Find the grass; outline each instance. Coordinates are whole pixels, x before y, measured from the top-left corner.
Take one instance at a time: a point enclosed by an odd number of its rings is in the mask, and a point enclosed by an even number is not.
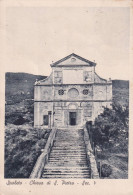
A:
[[[5,178],[29,178],[29,177],[38,157],[41,153],[41,150],[44,149],[47,140],[50,132],[50,130],[42,129],[37,129],[27,124],[28,125],[23,125],[17,126],[10,124],[9,123],[6,127],[5,132]]]
[[[111,175],[107,178],[104,179],[127,179],[128,177],[128,154],[126,153],[118,152],[120,153],[110,152],[107,150],[104,151],[102,151],[102,155],[100,154],[98,154],[96,160],[97,158],[97,162],[101,162],[101,166],[102,164],[106,164],[111,165],[112,171]]]

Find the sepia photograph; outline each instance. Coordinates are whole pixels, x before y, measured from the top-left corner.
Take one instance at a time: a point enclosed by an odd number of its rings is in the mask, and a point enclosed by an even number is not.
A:
[[[130,7],[70,7],[8,7],[6,10],[6,42],[7,46],[6,51],[7,56],[5,70],[5,123],[4,156],[4,178],[7,179],[94,179],[128,179],[128,174],[129,150],[128,146],[129,140],[129,47],[130,19]]]

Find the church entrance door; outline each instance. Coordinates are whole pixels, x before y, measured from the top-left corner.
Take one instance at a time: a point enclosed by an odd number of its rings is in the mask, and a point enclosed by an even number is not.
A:
[[[69,124],[72,125],[76,125],[76,112],[69,112]]]

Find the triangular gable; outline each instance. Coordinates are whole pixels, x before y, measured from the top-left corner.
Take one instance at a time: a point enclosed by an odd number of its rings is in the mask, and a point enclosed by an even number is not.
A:
[[[64,66],[94,66],[97,64],[95,63],[90,61],[77,55],[73,53],[68,56],[64,58],[63,58],[60,60],[52,64],[51,67],[54,67],[59,66],[57,67]]]

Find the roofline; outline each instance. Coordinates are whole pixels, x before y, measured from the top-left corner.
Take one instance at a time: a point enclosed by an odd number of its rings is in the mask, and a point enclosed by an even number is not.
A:
[[[72,85],[71,86],[83,85],[81,86],[87,86],[100,85],[112,85],[112,82],[101,83],[99,82],[94,82],[90,83],[86,83],[88,84],[84,83],[72,84],[73,83],[67,84],[43,84],[45,83],[36,85],[34,83],[34,86],[52,86],[50,87],[55,86],[60,86],[61,87],[70,85],[68,86]]]
[[[61,62],[71,57],[72,56],[73,56],[85,62],[91,64],[89,65],[84,65],[87,66],[96,66],[96,63],[88,60],[74,53],[71,54],[59,60],[52,64],[51,63],[51,67],[55,67],[57,65]],[[78,66],[80,65],[76,65],[74,66]],[[64,64],[63,66],[65,66]],[[83,64],[82,66],[84,66]]]
[[[102,80],[107,82],[107,79],[105,79],[101,78],[95,71],[95,73],[97,76],[98,77]]]
[[[65,67],[74,67],[72,68],[77,67],[89,67],[87,66],[92,67],[94,65],[80,65],[76,64],[78,65],[63,65],[55,66],[57,65],[53,66],[50,67],[57,67],[59,68],[62,67],[60,68]]]
[[[47,81],[52,74],[52,71],[49,76],[48,76],[44,79],[36,81],[34,85],[35,86],[40,85],[40,82]]]

